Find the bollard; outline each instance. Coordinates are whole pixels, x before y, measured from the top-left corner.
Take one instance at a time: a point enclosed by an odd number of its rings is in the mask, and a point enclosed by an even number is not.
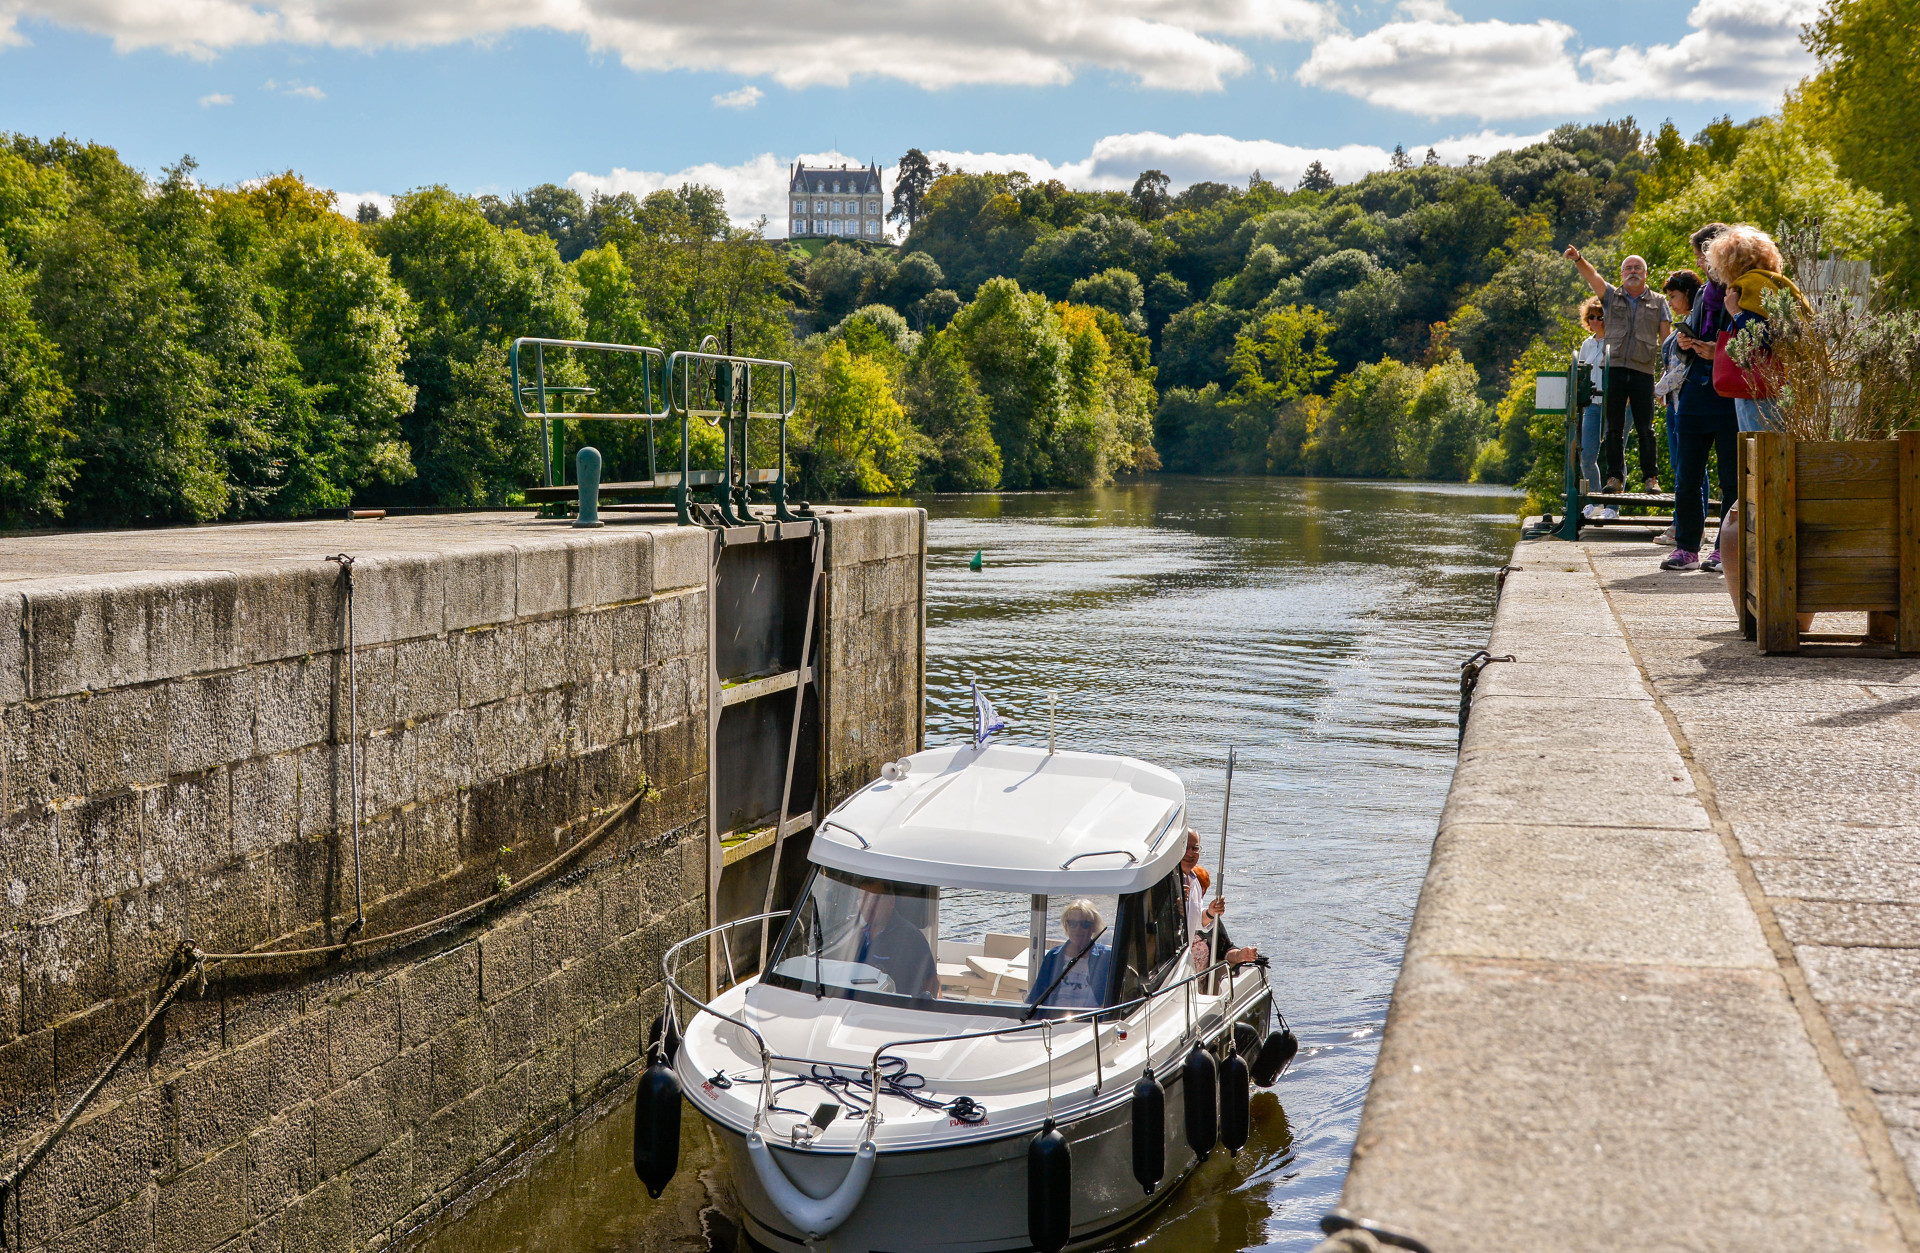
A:
[[[577,528],[598,528],[605,525],[598,518],[597,501],[602,469],[602,457],[597,449],[589,446],[580,448],[576,458],[578,491],[578,514],[572,525]]]

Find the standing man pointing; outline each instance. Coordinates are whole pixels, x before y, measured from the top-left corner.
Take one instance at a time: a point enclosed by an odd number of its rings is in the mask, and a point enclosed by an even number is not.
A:
[[[1644,491],[1658,492],[1656,444],[1652,432],[1653,392],[1660,346],[1669,330],[1669,312],[1663,296],[1649,288],[1647,262],[1636,254],[1622,261],[1620,286],[1607,282],[1574,245],[1564,251],[1602,303],[1608,364],[1605,371],[1604,466],[1609,491],[1620,491],[1625,480],[1624,417],[1629,403],[1633,411]]]

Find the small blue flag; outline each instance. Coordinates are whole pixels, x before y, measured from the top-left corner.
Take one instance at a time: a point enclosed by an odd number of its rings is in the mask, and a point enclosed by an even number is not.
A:
[[[999,716],[992,703],[980,689],[977,679],[972,681],[972,690],[975,713],[974,743],[978,746],[983,746],[993,733],[1004,730],[1006,724]]]

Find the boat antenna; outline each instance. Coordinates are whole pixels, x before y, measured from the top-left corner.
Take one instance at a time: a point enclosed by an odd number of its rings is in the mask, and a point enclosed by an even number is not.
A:
[[[1224,896],[1225,870],[1225,857],[1229,825],[1233,778],[1238,748],[1230,745],[1226,773],[1219,857],[1214,884],[1216,902],[1222,901]],[[1222,929],[1217,915],[1211,946],[1211,964],[1217,964],[1221,958],[1220,943]]]
[[[1056,693],[1050,690],[1049,695],[1049,747],[1048,752],[1050,756],[1055,754],[1055,727]]]

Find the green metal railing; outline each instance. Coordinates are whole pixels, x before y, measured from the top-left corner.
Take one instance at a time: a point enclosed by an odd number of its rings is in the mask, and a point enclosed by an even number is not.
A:
[[[669,408],[653,411],[655,368],[657,364],[664,385],[666,355],[656,347],[530,337],[515,338],[510,348],[509,360],[514,406],[521,419],[541,421],[544,485],[555,488],[556,467],[563,462],[564,425],[567,419],[602,421],[647,421],[648,479],[655,478],[655,445],[653,423],[672,417]],[[545,354],[548,348],[633,355],[639,358],[642,402],[647,411],[634,413],[573,413],[549,407],[549,398],[583,397],[598,394],[593,387],[554,384],[547,381]],[[527,347],[533,348],[533,381],[524,384],[521,379],[521,352]],[[529,412],[525,403],[532,398],[536,410]]]
[[[653,347],[531,337],[516,338],[508,354],[515,409],[520,418],[541,422],[544,486],[536,495],[553,500],[564,463],[565,424],[569,421],[637,421],[646,422],[646,480],[602,485],[602,490],[630,493],[671,489],[679,522],[694,525],[692,489],[711,484],[719,516],[726,525],[749,525],[754,491],[763,490],[780,522],[800,521],[790,510],[787,494],[787,424],[797,408],[797,375],[792,362],[735,355],[720,351],[716,337],[707,335],[698,350],[667,353]],[[547,349],[625,354],[637,357],[643,411],[618,413],[568,410],[568,401],[600,394],[596,388],[549,381],[546,358]],[[725,429],[725,466],[718,472],[692,470],[690,424],[695,416]],[[657,464],[654,423],[677,420],[680,428],[680,469],[662,476]],[[757,472],[752,468],[751,423],[774,422],[778,428],[777,464]],[[523,349],[531,349],[530,376],[523,378]]]
[[[673,352],[666,365],[667,403],[685,421],[694,416],[725,429],[725,468],[714,487],[715,503],[726,526],[751,524],[750,499],[756,481],[751,465],[750,425],[754,420],[778,423],[778,461],[766,486],[779,521],[800,521],[789,509],[786,492],[787,423],[797,408],[797,374],[791,361],[740,356],[718,351],[718,341],[707,335],[698,350]],[[774,408],[754,410],[755,371],[773,373]],[[683,432],[680,494],[683,502],[688,492],[689,444]]]

